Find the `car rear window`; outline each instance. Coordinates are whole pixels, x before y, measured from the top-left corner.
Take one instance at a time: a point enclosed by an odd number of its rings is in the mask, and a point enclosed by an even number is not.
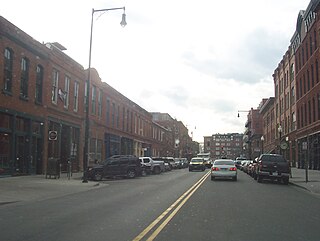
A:
[[[222,160],[220,161],[216,161],[215,160],[214,165],[234,165],[234,162],[232,161],[226,161]]]
[[[262,162],[263,161],[270,162],[286,162],[286,161],[283,156],[266,155],[265,155],[261,157]]]

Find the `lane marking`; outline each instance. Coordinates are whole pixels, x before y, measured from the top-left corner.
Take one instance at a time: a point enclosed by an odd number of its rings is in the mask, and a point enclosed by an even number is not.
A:
[[[153,240],[166,225],[178,211],[183,205],[199,187],[210,174],[210,172],[208,172],[203,176],[201,177],[199,181],[198,181],[181,196],[166,210],[157,218],[146,228],[136,237],[132,240],[135,241],[139,241],[150,232],[150,230],[156,226],[166,215],[180,203],[180,204],[158,228],[152,234],[149,238],[148,241],[149,241]],[[185,199],[185,200],[182,199],[186,198]]]

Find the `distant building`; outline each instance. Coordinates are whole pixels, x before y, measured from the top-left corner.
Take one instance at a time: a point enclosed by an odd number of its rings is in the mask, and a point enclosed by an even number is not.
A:
[[[225,157],[227,158],[234,159],[239,156],[243,155],[243,134],[235,133],[221,134],[217,133],[219,134],[214,134],[211,136],[205,136],[204,139],[204,152],[210,152],[213,160]]]

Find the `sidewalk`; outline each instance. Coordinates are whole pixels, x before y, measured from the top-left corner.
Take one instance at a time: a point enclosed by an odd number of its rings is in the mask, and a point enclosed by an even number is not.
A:
[[[308,169],[308,182],[306,182],[306,171],[307,170],[303,169],[294,168],[292,166],[291,170],[292,174],[292,178],[290,178],[289,183],[298,186],[307,190],[308,190],[313,193],[320,194],[320,170],[312,170]]]
[[[97,182],[88,181],[88,183],[82,183],[82,173],[73,173],[73,174],[69,181],[66,173],[62,173],[59,179],[50,178],[46,179],[44,175],[36,175],[26,176],[10,177],[0,178],[0,205],[8,204],[10,203],[21,202],[37,200],[43,200],[62,196],[75,193],[87,191],[96,188],[108,185],[106,184],[101,184]]]

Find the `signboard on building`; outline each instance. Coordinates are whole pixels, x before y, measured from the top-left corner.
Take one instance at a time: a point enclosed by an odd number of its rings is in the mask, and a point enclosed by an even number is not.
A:
[[[49,138],[50,142],[52,140],[57,140],[57,131],[49,131]]]

